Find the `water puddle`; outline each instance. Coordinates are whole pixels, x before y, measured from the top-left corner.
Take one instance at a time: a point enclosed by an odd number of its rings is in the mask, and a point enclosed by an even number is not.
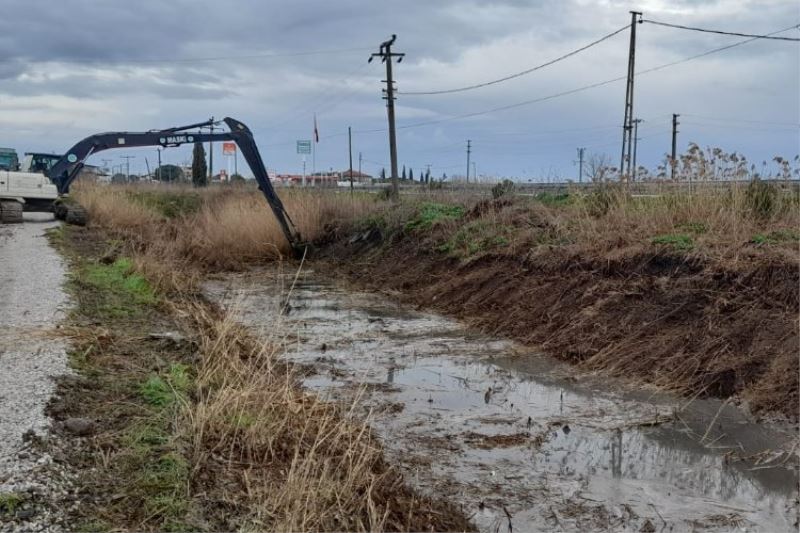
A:
[[[447,318],[398,305],[379,295],[349,291],[319,280],[311,272],[299,276],[286,306],[286,289],[292,279],[272,273],[258,273],[209,281],[206,293],[235,312],[237,318],[263,336],[286,338],[286,357],[311,368],[304,385],[331,401],[351,401],[358,396],[361,406],[371,412],[373,429],[382,436],[390,459],[404,469],[410,484],[460,503],[482,531],[594,530],[600,528],[627,531],[745,530],[750,531],[796,531],[798,512],[798,470],[792,428],[752,423],[739,409],[716,401],[690,401],[630,389],[612,380],[576,375],[576,371],[514,343],[482,336]]]

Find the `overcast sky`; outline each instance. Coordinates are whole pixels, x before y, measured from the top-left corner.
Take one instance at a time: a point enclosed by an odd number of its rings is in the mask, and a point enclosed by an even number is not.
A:
[[[355,167],[361,152],[364,172],[378,174],[389,162],[385,103],[381,98],[384,65],[366,59],[392,32],[398,35],[394,50],[408,54],[396,67],[399,162],[418,173],[430,163],[434,175],[466,173],[466,140],[471,138],[478,173],[528,178],[575,176],[576,147],[619,159],[625,83],[620,81],[562,97],[465,118],[459,116],[545,97],[626,75],[628,30],[563,62],[507,82],[467,92],[432,96],[402,95],[403,91],[447,89],[486,81],[529,68],[585,45],[631,22],[628,10],[640,9],[648,19],[746,33],[769,33],[800,23],[799,0],[644,0],[637,2],[570,0],[434,0],[329,1],[199,0],[4,0],[0,25],[0,145],[27,151],[63,152],[86,135],[103,131],[133,131],[175,126],[214,117],[232,116],[251,126],[268,167],[281,172],[301,172],[303,159],[295,153],[295,140],[311,138],[315,112],[322,141],[316,145],[316,170],[347,167],[347,127],[352,125]],[[770,160],[777,155],[794,157],[800,150],[800,42],[757,41],[636,77],[635,115],[641,118],[639,161],[654,168],[669,149],[671,113],[681,113],[679,150],[691,141],[745,154],[752,161]],[[738,38],[639,24],[636,71],[646,70],[743,40]],[[89,162],[109,158],[119,165],[121,155],[135,155],[131,170],[144,171],[144,159],[155,165],[156,150],[106,151]],[[188,160],[190,147],[166,150],[164,161],[178,163]],[[800,37],[796,27],[779,35]],[[215,167],[224,161],[218,151]]]

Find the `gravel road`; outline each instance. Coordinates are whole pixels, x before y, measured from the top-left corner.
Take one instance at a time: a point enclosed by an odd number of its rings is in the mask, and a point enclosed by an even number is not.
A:
[[[0,226],[0,532],[19,531],[58,531],[61,520],[53,510],[52,502],[61,499],[68,489],[68,474],[60,470],[42,445],[53,438],[49,433],[50,421],[44,410],[55,389],[54,377],[68,373],[66,341],[54,331],[62,318],[67,299],[62,286],[65,279],[65,265],[55,250],[50,247],[45,236],[45,230],[57,226],[50,215],[26,213],[25,224]],[[16,502],[13,511],[2,505],[11,498]]]

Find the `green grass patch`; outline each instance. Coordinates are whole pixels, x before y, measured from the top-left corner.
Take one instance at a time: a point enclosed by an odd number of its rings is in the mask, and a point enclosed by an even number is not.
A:
[[[168,372],[164,375],[154,375],[149,377],[140,387],[140,392],[145,401],[149,404],[156,407],[167,407],[176,403],[178,399],[186,395],[191,385],[191,380],[188,366],[178,363],[174,363],[170,367]]]
[[[542,192],[535,195],[534,199],[542,204],[554,207],[559,207],[571,204],[572,202],[572,197],[567,193],[562,193]]]
[[[16,492],[7,492],[5,493],[0,493],[0,515],[6,514],[13,515],[19,506],[24,502],[24,498]]]
[[[445,204],[428,202],[420,205],[416,216],[405,225],[405,229],[409,231],[418,231],[429,230],[435,225],[444,221],[452,221],[460,219],[464,215],[465,211],[464,207],[459,205]]]
[[[128,193],[132,199],[148,208],[153,210],[167,218],[175,218],[190,215],[196,213],[202,205],[202,199],[199,194],[190,192],[183,192],[179,193],[164,191],[137,191]]]
[[[484,220],[475,220],[458,229],[445,243],[438,247],[438,251],[457,257],[467,257],[499,247],[508,245],[513,228]]]
[[[692,237],[686,234],[667,234],[654,237],[650,240],[652,244],[667,246],[679,251],[687,251],[692,249],[694,245]]]
[[[777,230],[764,234],[755,234],[751,240],[752,243],[763,245],[774,245],[784,243],[795,243],[800,242],[800,232],[785,229],[783,230]]]
[[[110,265],[98,264],[88,264],[78,271],[76,282],[91,286],[98,294],[97,305],[101,315],[109,315],[113,317],[127,317],[139,314],[148,307],[156,305],[159,300],[148,281],[141,275],[134,272],[132,262],[126,258],[120,258]]]

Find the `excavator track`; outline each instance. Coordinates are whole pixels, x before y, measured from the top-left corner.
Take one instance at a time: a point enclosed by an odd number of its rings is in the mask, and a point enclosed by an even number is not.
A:
[[[81,226],[85,226],[88,220],[88,215],[85,209],[81,205],[73,203],[68,203],[61,201],[57,201],[53,207],[53,212],[56,219],[64,221],[68,224]]]
[[[77,204],[67,205],[67,209],[64,220],[68,224],[80,226],[85,226],[88,219],[88,215],[85,209],[81,206]]]
[[[21,223],[23,222],[23,207],[21,203],[13,200],[0,200],[0,223],[4,224]]]

